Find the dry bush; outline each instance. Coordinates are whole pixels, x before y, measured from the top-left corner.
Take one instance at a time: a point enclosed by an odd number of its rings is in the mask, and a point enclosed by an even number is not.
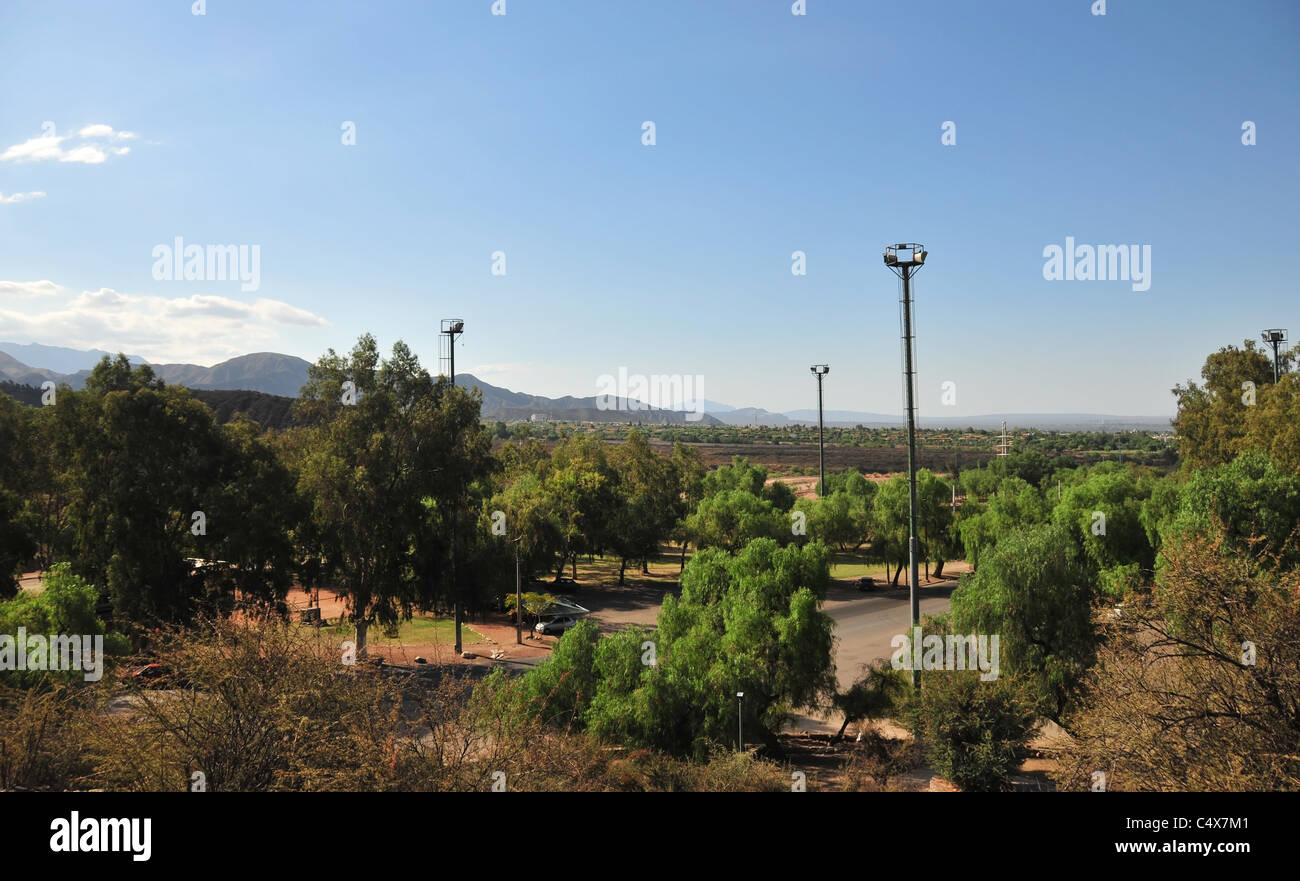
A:
[[[920,766],[922,762],[921,749],[915,740],[897,740],[884,737],[873,725],[862,730],[862,739],[854,744],[853,750],[842,771],[842,790],[853,792],[888,792],[890,779],[904,772]]]
[[[80,788],[92,765],[82,754],[82,737],[88,717],[84,693],[60,683],[51,682],[49,688],[35,687],[29,690],[0,689],[0,791],[23,789],[62,790]]]
[[[1171,791],[1300,790],[1300,637],[1300,572],[1283,570],[1249,555],[1225,552],[1222,537],[1192,538],[1164,551],[1165,560],[1151,596],[1128,602],[1119,620],[1107,625],[1106,639],[1089,682],[1082,708],[1069,725],[1075,740],[1062,751],[1056,779],[1064,789],[1088,789],[1095,772],[1104,772],[1108,789]],[[1244,663],[1244,642],[1254,643],[1254,664]]]

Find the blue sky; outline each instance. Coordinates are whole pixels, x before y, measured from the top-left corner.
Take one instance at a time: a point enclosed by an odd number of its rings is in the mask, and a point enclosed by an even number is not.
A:
[[[1006,412],[1173,413],[1172,384],[1197,375],[1206,353],[1280,325],[1300,337],[1300,295],[1294,278],[1300,227],[1300,3],[1108,0],[1106,16],[1091,15],[1091,0],[885,2],[807,0],[807,15],[792,16],[790,0],[631,3],[590,0],[506,0],[506,16],[491,15],[492,0],[350,3],[208,1],[201,17],[183,0],[107,3],[3,0],[0,28],[0,339],[136,352],[152,360],[210,363],[250,351],[280,351],[312,359],[372,331],[385,348],[401,337],[435,369],[439,318],[466,320],[456,368],[521,392],[594,395],[602,373],[701,375],[706,398],[782,411],[816,405],[810,363],[827,362],[826,408],[900,412],[897,282],[879,256],[886,243],[922,241],[931,254],[916,283],[921,413],[934,416]],[[1046,281],[1044,247],[1076,243],[1151,246],[1151,288],[1135,292],[1128,281]],[[153,249],[182,237],[186,243],[259,246],[258,290],[227,280],[156,280]],[[940,406],[941,382],[956,382],[956,406]],[[793,251],[807,253],[807,275],[791,274]],[[656,145],[642,145],[642,122],[655,122]],[[342,144],[343,122],[356,123],[356,146]],[[1242,145],[1242,123],[1255,123],[1256,145]],[[495,251],[506,253],[506,275],[491,274]],[[944,122],[955,122],[956,145],[941,144]]]

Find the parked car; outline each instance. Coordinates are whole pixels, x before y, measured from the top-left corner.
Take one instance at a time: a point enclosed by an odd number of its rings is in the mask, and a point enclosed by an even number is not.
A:
[[[579,619],[571,615],[545,616],[536,624],[534,629],[536,633],[541,634],[558,636],[575,626]]]
[[[856,580],[856,588],[860,591],[872,591],[883,585],[877,585],[873,576],[863,576]]]

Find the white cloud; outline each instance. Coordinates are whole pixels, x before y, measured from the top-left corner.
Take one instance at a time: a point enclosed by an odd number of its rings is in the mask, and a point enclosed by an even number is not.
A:
[[[12,203],[16,203],[32,199],[44,198],[47,194],[42,191],[35,191],[24,193],[14,193],[7,197],[0,191],[0,204]]]
[[[54,136],[30,139],[22,144],[13,145],[0,154],[0,161],[11,161],[20,162],[59,158],[63,153],[60,145],[65,138]]]
[[[78,162],[88,164],[100,164],[107,160],[107,153],[99,147],[92,145],[84,145],[63,153],[59,157],[59,162]]]
[[[27,282],[0,281],[0,298],[32,298],[53,296],[62,292],[66,289],[48,280]]]
[[[109,155],[125,155],[130,152],[130,147],[111,147],[107,149],[95,143],[81,143],[66,149],[64,143],[70,140],[69,136],[49,135],[30,139],[22,143],[10,146],[0,154],[0,162],[11,161],[16,163],[52,160],[71,163],[98,164],[105,162]],[[91,124],[79,130],[78,135],[83,141],[91,139],[129,140],[138,137],[135,133],[127,131],[115,131],[111,126],[104,124]]]
[[[93,124],[82,128],[78,133],[83,138],[105,137],[115,139],[133,139],[137,137],[135,133],[127,131],[116,131],[110,126],[106,124]]]
[[[212,363],[252,351],[274,350],[284,327],[327,327],[330,322],[310,312],[280,301],[262,298],[251,303],[215,295],[197,295],[173,298],[123,293],[109,288],[80,292],[63,305],[32,314],[0,308],[0,332],[56,341],[61,345],[136,352],[154,362]],[[53,285],[49,282],[32,282],[25,285]]]

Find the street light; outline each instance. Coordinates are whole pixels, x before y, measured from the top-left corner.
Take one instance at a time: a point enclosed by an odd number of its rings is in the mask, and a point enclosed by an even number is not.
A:
[[[1286,329],[1275,328],[1262,331],[1261,336],[1264,342],[1272,345],[1274,356],[1274,384],[1277,384],[1280,378],[1279,351],[1279,346],[1287,341],[1287,333]]]
[[[825,482],[824,457],[824,430],[823,407],[823,393],[822,389],[823,377],[829,373],[829,366],[823,364],[810,366],[810,371],[816,374],[818,382],[819,444],[820,487],[819,496],[824,496],[826,491]]]
[[[454,351],[455,337],[463,333],[464,323],[462,319],[442,319],[440,334],[447,336],[447,354],[445,358],[449,363],[449,376],[454,386],[455,383],[454,358]]]
[[[739,690],[736,694],[738,702],[738,750],[743,751],[743,706],[744,692]]]
[[[915,375],[913,352],[914,344],[910,284],[912,276],[925,264],[927,253],[923,245],[916,243],[901,243],[885,247],[884,264],[902,280],[901,312],[908,447],[909,520],[909,588],[913,638],[917,633],[920,619],[918,586],[919,576],[918,556],[916,450]],[[920,687],[920,670],[912,669],[913,688]]]
[[[523,611],[521,593],[520,550],[520,546],[523,536],[511,540],[515,547],[516,575],[516,598],[515,619],[516,639],[517,645],[522,645],[521,626]]]
[[[456,519],[459,509],[459,497],[452,506],[452,517],[450,530],[451,546],[451,568],[455,639],[454,650],[457,655],[462,654],[462,633],[459,589],[455,574],[456,554]],[[454,350],[456,336],[463,333],[464,323],[462,319],[442,319],[440,334],[447,336],[447,359],[449,363],[449,377],[453,388],[455,387]]]

